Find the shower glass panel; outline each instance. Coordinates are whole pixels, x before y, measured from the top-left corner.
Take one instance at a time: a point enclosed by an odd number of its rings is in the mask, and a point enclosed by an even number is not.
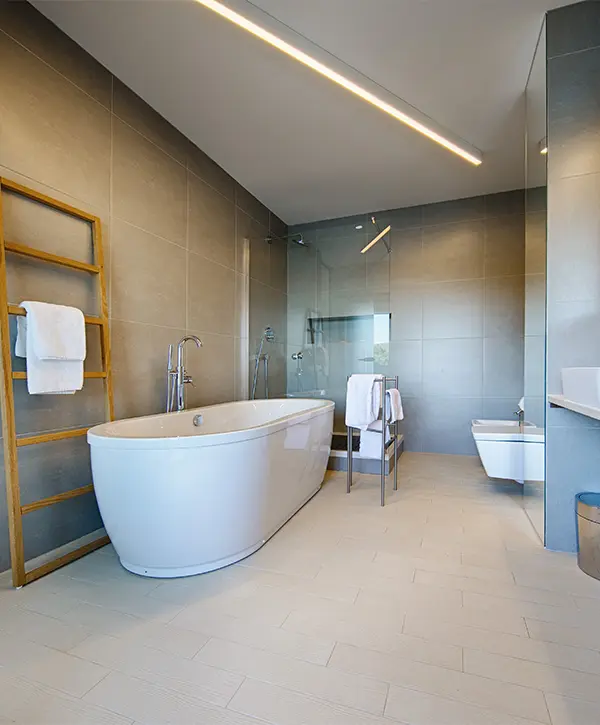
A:
[[[294,228],[289,231],[302,231],[305,247],[290,242],[288,249],[288,325],[287,392],[289,396],[327,398],[336,402],[334,431],[344,433],[345,398],[346,380],[351,373],[387,372],[391,324],[389,298],[390,256],[384,243],[380,241],[365,254],[360,252],[378,232],[368,216],[361,216],[319,222]]]
[[[544,24],[532,64],[526,92],[526,134],[525,193],[526,211],[525,238],[525,328],[524,351],[524,415],[526,420],[541,428],[545,428],[546,324],[546,167],[547,154],[546,133],[546,41]],[[528,481],[524,483],[523,497],[525,509],[540,538],[544,541],[544,481]]]

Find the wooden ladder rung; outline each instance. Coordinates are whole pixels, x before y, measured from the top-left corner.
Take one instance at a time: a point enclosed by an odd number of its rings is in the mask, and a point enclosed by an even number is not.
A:
[[[107,377],[107,373],[102,371],[88,371],[84,373],[84,379],[104,379]],[[27,380],[27,373],[24,371],[17,371],[12,373],[13,380]]]
[[[26,514],[33,511],[53,505],[57,503],[87,494],[93,492],[93,483],[85,486],[48,497],[21,506],[21,513]]]
[[[10,315],[22,316],[26,315],[26,309],[17,305],[12,305],[8,304],[8,311]],[[103,318],[99,317],[85,315],[84,317],[86,324],[97,325],[104,325],[105,321]]]
[[[38,434],[17,438],[16,443],[17,447],[21,447],[31,445],[68,439],[79,437],[86,435],[89,428],[84,428],[74,429]]]
[[[65,565],[89,553],[110,543],[109,536],[104,536],[100,538],[76,549],[54,560],[40,566],[30,571],[25,573],[24,583],[28,584]]]
[[[66,257],[50,253],[27,246],[12,242],[5,241],[5,249],[10,252],[23,256],[36,259],[65,267],[97,274],[100,272],[100,266],[83,262]]]

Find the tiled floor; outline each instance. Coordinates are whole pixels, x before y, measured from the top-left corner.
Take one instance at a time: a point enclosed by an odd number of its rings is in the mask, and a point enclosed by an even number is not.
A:
[[[578,571],[573,556],[544,552],[521,508],[514,483],[502,485],[486,480],[476,459],[406,453],[401,460],[400,490],[383,510],[378,505],[378,477],[358,477],[353,494],[346,496],[344,474],[330,474],[322,491],[261,550],[239,565],[200,577],[167,581],[139,578],[122,570],[109,546],[18,592],[5,588],[0,591],[0,722],[53,725],[122,725],[133,722],[148,725],[378,725],[401,723],[412,725],[595,725],[600,722],[600,584]]]

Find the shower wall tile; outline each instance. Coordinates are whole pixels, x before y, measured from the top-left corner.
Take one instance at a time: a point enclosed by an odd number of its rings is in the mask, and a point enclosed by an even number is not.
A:
[[[483,347],[481,338],[475,339],[423,340],[423,393],[425,397],[442,396],[461,398],[482,396],[483,380]]]
[[[544,336],[545,332],[546,300],[546,281],[545,274],[529,274],[525,276],[525,336],[535,335]]]
[[[546,211],[538,211],[536,212],[528,212],[526,218],[527,240],[525,255],[525,270],[526,274],[546,274]]]
[[[547,25],[547,58],[583,51],[600,45],[600,16],[594,2],[584,1],[552,11],[551,20]]]
[[[289,353],[308,349],[300,335],[306,324],[306,299],[312,299],[316,287],[317,305],[322,314],[340,316],[391,312],[391,338],[388,363],[373,369],[398,377],[406,414],[401,426],[406,450],[475,455],[471,431],[471,419],[484,416],[510,419],[523,392],[523,338],[525,250],[523,189],[504,193],[425,206],[377,212],[379,226],[391,224],[391,256],[380,243],[363,256],[359,252],[370,236],[354,228],[363,218],[352,217],[296,227],[313,246],[311,259],[289,248],[289,283],[298,294],[289,297],[288,328],[296,337],[293,350],[288,350],[288,384],[296,387],[295,364],[289,360]],[[361,343],[328,345],[332,369],[326,394],[337,400],[336,424],[343,431],[344,392],[347,373],[370,370],[360,358],[372,355],[373,344],[366,339]],[[318,269],[328,269],[331,286],[322,284]]]
[[[285,237],[287,226],[219,166],[28,3],[0,1],[0,174],[101,217],[108,290],[116,417],[120,418],[162,412],[165,406],[167,349],[187,333],[203,339],[202,350],[186,347],[186,365],[197,386],[186,391],[189,403],[204,405],[247,396],[249,357],[249,332],[242,309],[249,265],[253,278],[264,283],[265,315],[276,330],[278,342],[270,346],[272,389],[278,396],[285,392],[285,354],[287,298],[287,259],[284,242],[278,242],[274,252],[266,240],[270,233]],[[91,235],[88,225],[7,193],[2,197],[7,237],[61,255],[91,262]],[[104,399],[101,380],[87,380],[83,390],[75,396],[29,396],[24,381],[15,382],[16,420],[19,434],[92,425],[104,421]],[[90,481],[89,452],[84,439],[23,450],[21,461],[21,492],[25,503]],[[75,305],[94,315],[99,309],[92,277],[15,257],[9,259],[9,293],[16,303],[28,298]],[[102,526],[93,494],[30,514],[26,519],[25,554],[31,558]],[[9,566],[5,495],[0,490],[0,572]],[[100,370],[98,330],[89,328],[87,370]],[[251,263],[246,256],[244,238],[251,239]],[[15,361],[15,369],[25,369],[21,359]]]
[[[485,276],[490,277],[514,275],[523,275],[525,270],[525,225],[524,214],[519,215],[501,216],[486,220],[485,227]]]
[[[422,285],[423,305],[423,339],[462,338],[481,338],[483,334],[484,284],[482,279],[455,282],[444,282]]]
[[[423,277],[426,282],[480,278],[484,276],[484,250],[485,228],[484,222],[470,221],[427,227],[423,227],[423,257],[424,273]]]

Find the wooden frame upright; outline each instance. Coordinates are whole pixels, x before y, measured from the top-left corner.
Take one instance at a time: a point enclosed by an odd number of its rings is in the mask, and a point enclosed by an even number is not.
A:
[[[26,315],[25,309],[8,302],[6,253],[22,256],[96,276],[100,302],[100,316],[85,316],[86,324],[100,326],[102,371],[85,372],[84,379],[104,379],[105,415],[107,420],[114,420],[114,411],[108,315],[101,226],[100,218],[5,178],[0,177],[0,339],[2,366],[2,379],[0,389],[2,408],[2,423],[12,574],[13,586],[21,587],[108,543],[108,536],[103,536],[29,571],[25,562],[22,518],[29,513],[93,491],[92,483],[24,505],[21,504],[18,464],[18,451],[20,447],[62,440],[86,435],[88,428],[69,429],[17,437],[16,431],[13,381],[26,379],[26,372],[13,372],[11,359],[9,315]],[[5,238],[2,211],[3,191],[15,194],[86,222],[91,228],[93,264],[53,254]]]

